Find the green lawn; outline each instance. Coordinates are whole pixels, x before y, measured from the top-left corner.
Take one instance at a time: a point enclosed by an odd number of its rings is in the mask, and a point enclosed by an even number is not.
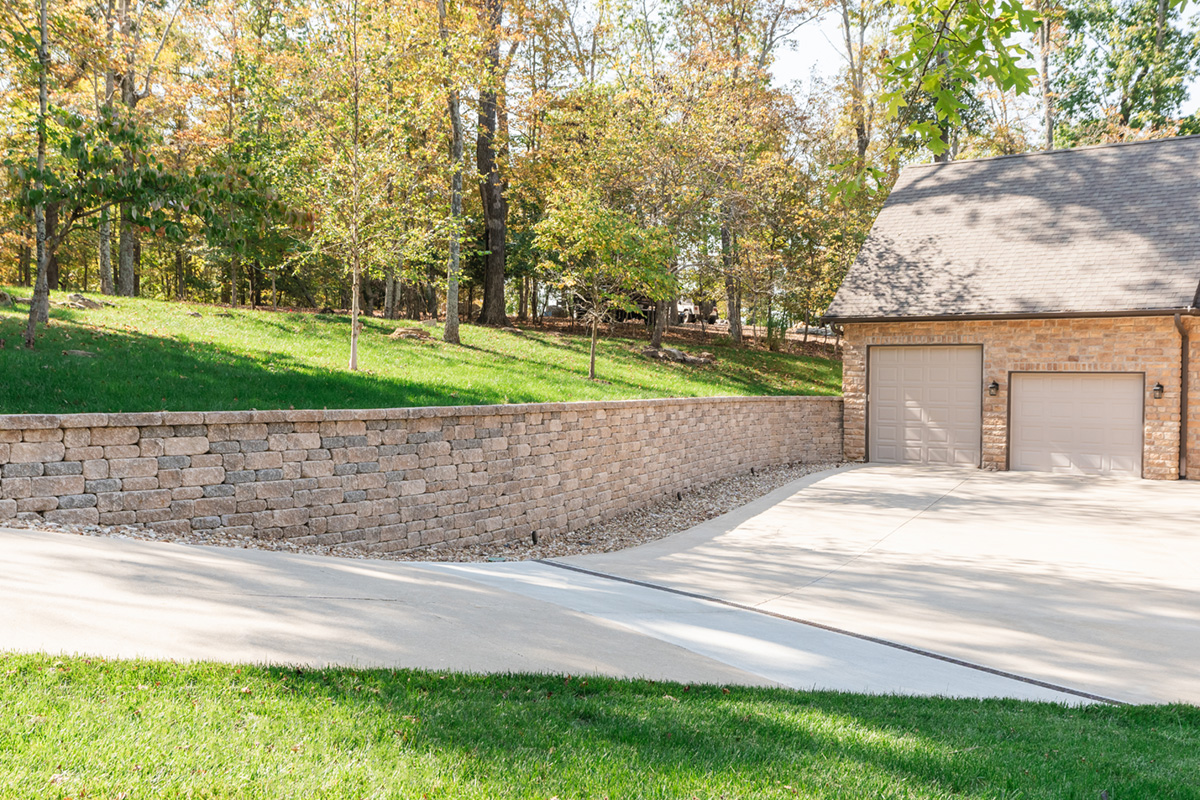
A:
[[[682,396],[802,394],[841,394],[841,364],[835,361],[730,347],[715,339],[706,348],[718,358],[712,366],[698,367],[652,361],[637,354],[646,342],[628,339],[603,339],[599,348],[596,382],[586,380],[588,339],[529,328],[522,334],[464,325],[461,346],[387,338],[400,323],[367,317],[360,344],[359,373],[347,371],[349,328],[348,316],[241,310],[90,295],[117,304],[97,311],[52,307],[50,323],[32,352],[21,346],[26,307],[0,309],[0,413],[47,413],[294,408],[351,408],[482,404]],[[95,353],[94,358],[63,354],[69,349]]]
[[[0,654],[0,796],[66,798],[309,798],[1029,798],[1097,800],[1105,790],[1111,800],[1163,800],[1200,797],[1200,709],[1191,706],[1074,708],[1021,702],[926,699],[667,684],[562,676],[471,676],[405,671],[183,664]]]

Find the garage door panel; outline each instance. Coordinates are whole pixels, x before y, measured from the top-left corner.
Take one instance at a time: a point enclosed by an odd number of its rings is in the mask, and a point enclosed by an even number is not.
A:
[[[1010,430],[1010,468],[1016,470],[1043,471],[1066,474],[1098,474],[1139,477],[1142,470],[1144,377],[1137,373],[1016,373],[1012,381],[1012,416]]]
[[[871,461],[938,464],[979,465],[981,438],[982,350],[976,346],[898,346],[894,347],[872,347],[870,351],[868,406],[868,455]]]

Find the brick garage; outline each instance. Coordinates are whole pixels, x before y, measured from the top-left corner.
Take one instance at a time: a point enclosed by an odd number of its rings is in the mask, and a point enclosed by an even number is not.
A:
[[[351,544],[383,551],[413,549],[451,541],[468,543],[564,533],[750,468],[797,462],[835,462],[841,458],[841,399],[834,397],[724,397],[444,408],[0,416],[0,521],[26,515],[71,524],[132,524],[172,533],[218,528],[247,536],[332,545]]]
[[[1181,349],[1173,317],[1129,317],[1123,318],[1079,319],[940,321],[850,324],[846,326],[843,374],[845,402],[845,458],[851,461],[867,460],[866,396],[868,348],[873,346],[952,345],[972,344],[982,346],[984,385],[996,379],[998,390],[994,397],[980,387],[982,410],[982,467],[989,469],[1008,469],[1008,403],[1013,372],[1142,372],[1149,387],[1160,382],[1164,387],[1162,399],[1154,399],[1152,389],[1145,396],[1143,453],[1144,477],[1164,479],[1179,478],[1180,392]],[[1191,391],[1188,460],[1200,468],[1200,375],[1194,367],[1200,355],[1194,336],[1190,336]],[[1181,320],[1191,335],[1200,328],[1200,320],[1188,317]]]
[[[1200,476],[1200,320],[1195,317],[1200,288],[1200,138],[1183,138],[906,168],[827,315],[845,327],[845,458],[975,465],[990,469],[1045,469],[1068,473],[1132,474],[1158,479]]]

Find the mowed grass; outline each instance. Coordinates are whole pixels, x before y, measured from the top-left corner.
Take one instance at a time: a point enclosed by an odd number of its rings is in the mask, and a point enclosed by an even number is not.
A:
[[[587,380],[588,338],[529,328],[522,334],[467,325],[461,328],[462,347],[440,342],[441,326],[423,326],[436,337],[431,342],[387,338],[400,325],[423,327],[414,323],[365,318],[360,343],[358,372],[348,371],[349,316],[243,310],[90,295],[116,306],[89,311],[52,306],[50,326],[41,331],[36,350],[21,346],[27,307],[0,309],[0,413],[53,413],[300,408],[357,408],[542,402],[684,396],[812,394],[841,394],[841,365],[836,361],[727,346],[717,339],[705,348],[716,355],[716,364],[699,367],[654,361],[640,356],[645,340],[606,338],[599,343],[596,381]],[[86,351],[95,357],[64,354],[69,350]]]
[[[1097,800],[1104,791],[1111,800],[1194,798],[1200,795],[1200,708],[1190,707],[1070,707],[1009,701],[929,699],[674,684],[546,675],[471,676],[408,671],[185,664],[0,654],[0,795],[6,797],[87,798],[798,798],[1029,798]]]

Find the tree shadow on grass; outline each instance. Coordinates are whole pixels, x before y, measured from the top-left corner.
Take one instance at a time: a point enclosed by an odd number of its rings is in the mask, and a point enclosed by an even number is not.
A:
[[[1104,706],[1072,707],[997,700],[924,699],[622,681],[598,677],[527,675],[459,676],[413,671],[327,669],[313,672],[271,666],[265,671],[274,681],[310,699],[360,707],[364,719],[383,717],[386,738],[402,730],[405,748],[469,766],[471,778],[496,795],[572,795],[583,785],[590,796],[726,796],[727,787],[756,796],[859,797],[1099,797],[1102,790],[1112,797],[1195,798],[1200,771],[1190,755],[1200,743],[1200,709],[1188,706],[1117,708]]]
[[[54,326],[44,332],[35,351],[10,346],[0,351],[0,413],[56,413],[295,408],[378,408],[441,405],[492,404],[505,401],[524,402],[538,399],[533,392],[502,391],[486,386],[457,386],[453,397],[437,382],[317,367],[280,351],[263,351],[251,357],[211,343],[156,336],[131,331],[95,330]],[[0,338],[12,339],[17,327],[12,319],[0,319]],[[70,349],[94,353],[93,357],[63,354]]]

